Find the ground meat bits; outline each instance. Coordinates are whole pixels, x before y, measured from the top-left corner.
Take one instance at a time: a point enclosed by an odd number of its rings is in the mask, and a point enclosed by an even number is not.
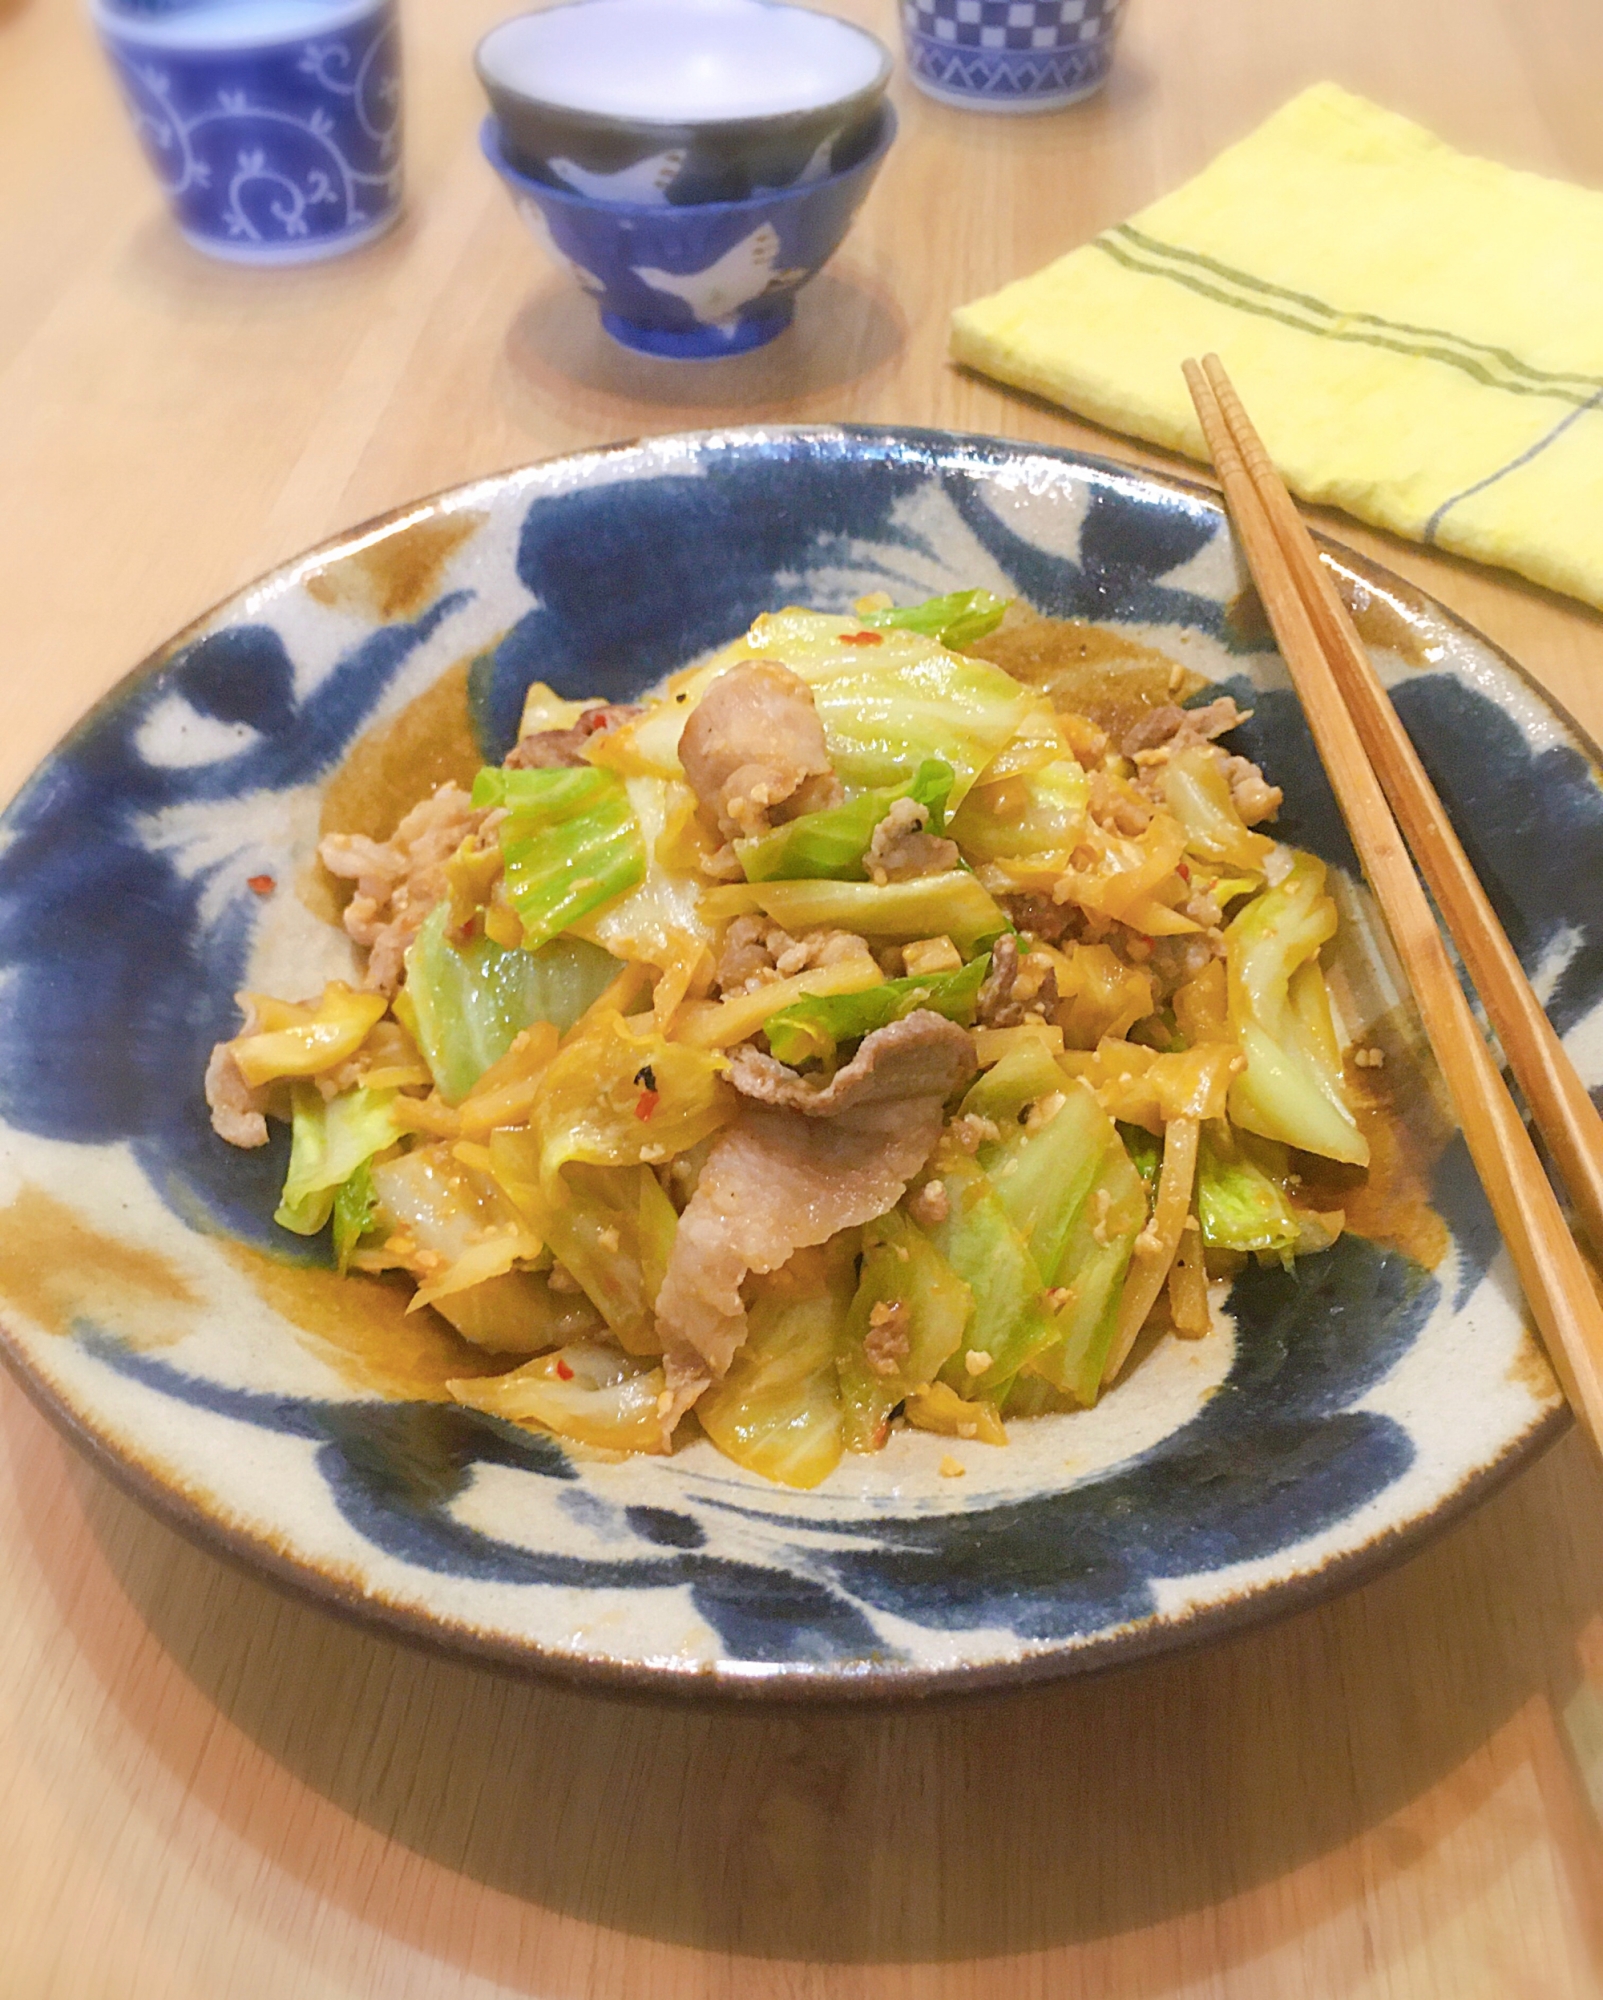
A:
[[[355,942],[369,951],[364,983],[368,988],[393,996],[401,981],[405,954],[432,907],[447,893],[446,865],[465,839],[483,826],[488,814],[473,809],[468,793],[449,781],[405,814],[388,843],[353,834],[330,834],[319,845],[320,858],[333,875],[355,881],[357,887],[344,913],[344,927]]]
[[[854,933],[828,929],[809,931],[796,938],[764,916],[743,916],[731,921],[719,959],[715,981],[724,998],[740,995],[805,971],[865,955],[866,946]]]
[[[941,873],[957,868],[960,856],[956,842],[927,833],[929,808],[909,797],[897,800],[875,829],[864,859],[869,879],[879,886]]]
[[[870,1310],[870,1323],[864,1338],[865,1359],[870,1370],[883,1377],[894,1376],[909,1354],[911,1344],[908,1328],[909,1312],[905,1301],[877,1301]]]

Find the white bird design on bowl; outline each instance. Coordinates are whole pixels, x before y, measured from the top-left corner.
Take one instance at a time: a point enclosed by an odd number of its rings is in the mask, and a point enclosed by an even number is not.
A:
[[[806,270],[774,269],[780,245],[777,232],[771,223],[763,223],[701,272],[673,273],[649,266],[633,266],[634,274],[654,290],[681,298],[700,324],[724,327],[733,324],[742,308],[766,293],[802,280]]]
[[[686,156],[684,149],[675,148],[641,159],[616,172],[602,173],[587,169],[563,156],[549,161],[550,170],[567,185],[588,198],[601,201],[632,204],[651,203],[666,199],[666,192],[683,166]]]

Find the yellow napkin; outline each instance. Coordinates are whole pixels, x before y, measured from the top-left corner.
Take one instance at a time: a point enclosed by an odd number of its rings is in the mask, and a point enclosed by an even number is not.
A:
[[[1114,428],[1199,459],[1206,455],[1180,370],[1183,357],[1218,351],[1289,485],[1303,497],[1603,606],[1603,195],[1461,155],[1414,124],[1325,83],[1304,92],[1182,188],[1036,274],[954,314],[951,351],[958,360]]]

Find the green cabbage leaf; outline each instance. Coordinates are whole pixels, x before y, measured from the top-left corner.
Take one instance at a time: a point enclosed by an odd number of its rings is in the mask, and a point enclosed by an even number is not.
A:
[[[406,994],[413,1032],[443,1100],[457,1105],[487,1069],[505,1055],[516,1035],[533,1022],[546,1019],[565,1033],[620,970],[617,961],[597,947],[574,938],[556,938],[535,951],[502,947],[481,933],[459,947],[448,940],[449,905],[443,901],[430,913],[406,955]]]
[[[700,1424],[724,1455],[769,1479],[798,1488],[813,1488],[839,1463],[843,1448],[842,1403],[837,1358],[853,1293],[854,1231],[817,1250],[799,1252],[779,1273],[753,1281],[748,1336],[725,1376],[702,1395],[695,1407]]]
[[[1064,1244],[1056,1275],[1057,1302],[1051,1316],[1052,1338],[1032,1360],[1031,1371],[1088,1408],[1096,1402],[1118,1318],[1123,1288],[1137,1236],[1149,1218],[1147,1189],[1116,1133],[1111,1134],[1086,1198],[1080,1205]]]
[[[951,972],[889,980],[856,993],[805,997],[771,1014],[763,1025],[775,1058],[794,1067],[808,1060],[832,1060],[839,1046],[920,1010],[933,1011],[964,1026],[972,1023],[990,961],[988,953]]]
[[[352,1089],[325,1101],[315,1083],[299,1081],[292,1088],[291,1154],[275,1222],[298,1235],[316,1235],[331,1220],[338,1190],[376,1154],[395,1144],[401,1135],[394,1116],[395,1090]]]
[[[965,955],[987,944],[1012,927],[1001,908],[970,872],[958,870],[880,885],[867,882],[820,880],[777,881],[723,886],[708,891],[702,898],[702,913],[715,922],[760,909],[793,934],[812,928],[841,928],[865,937],[903,941],[948,935]]]
[[[971,1287],[956,1275],[925,1234],[898,1209],[865,1226],[859,1280],[846,1321],[838,1362],[846,1448],[859,1453],[879,1448],[890,1412],[915,1390],[931,1382],[958,1347],[973,1306]],[[890,1368],[872,1365],[868,1342],[876,1326],[876,1310],[907,1346]]]
[[[956,652],[988,636],[1000,624],[1010,601],[984,589],[975,588],[934,597],[913,605],[871,612],[862,621],[870,628],[882,630],[906,630],[921,634]]]
[[[1196,1184],[1196,1209],[1205,1248],[1287,1255],[1295,1249],[1300,1233],[1298,1219],[1282,1187],[1255,1162],[1224,1121],[1207,1121],[1201,1127]]]
[[[1246,1061],[1246,1069],[1230,1086],[1230,1119],[1244,1130],[1348,1164],[1368,1165],[1368,1149],[1344,1096],[1340,1053],[1318,952],[1337,930],[1337,907],[1325,888],[1325,864],[1299,852],[1284,880],[1250,900],[1225,930],[1228,1021]]]
[[[945,1219],[929,1228],[929,1237],[955,1275],[972,1289],[974,1305],[960,1346],[943,1367],[940,1378],[965,1398],[999,1397],[1026,1361],[1054,1337],[1044,1298],[1042,1277],[1025,1239],[1012,1222],[991,1178],[973,1161],[957,1156],[943,1162],[938,1173],[948,1199]],[[965,1358],[970,1353],[989,1358],[977,1374],[969,1369]]]
[[[573,768],[518,770],[487,766],[478,773],[471,798],[475,808],[504,807],[507,813],[499,828],[507,895],[523,926],[525,948],[532,951],[641,881],[647,865],[646,846],[623,780],[616,773],[590,765]]]
[[[895,786],[872,788],[841,805],[798,817],[764,835],[734,842],[735,850],[748,881],[815,878],[860,881],[867,879],[864,856],[881,821],[897,801],[908,797],[928,809],[927,831],[939,835],[944,829],[944,808],[954,780],[951,765],[928,758],[911,778]]]

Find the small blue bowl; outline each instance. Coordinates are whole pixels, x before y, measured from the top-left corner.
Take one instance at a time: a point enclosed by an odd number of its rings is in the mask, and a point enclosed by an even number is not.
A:
[[[494,118],[484,120],[481,144],[534,236],[596,299],[604,328],[620,344],[660,358],[696,360],[723,358],[755,348],[778,336],[792,321],[796,292],[827,262],[842,241],[896,134],[897,118],[887,103],[870,149],[852,165],[826,178],[729,202],[679,206],[608,203],[553,187],[519,172],[505,157]]]
[[[135,130],[184,236],[196,249],[228,261],[270,265],[313,261],[356,247],[383,232],[398,218],[401,194],[401,100],[395,0],[91,0],[91,17],[120,84]]]
[[[878,38],[851,22],[777,0],[568,0],[500,22],[478,44],[474,63],[498,124],[502,154],[519,173],[592,198],[636,205],[693,205],[736,200],[843,171],[871,147],[894,60]]]

